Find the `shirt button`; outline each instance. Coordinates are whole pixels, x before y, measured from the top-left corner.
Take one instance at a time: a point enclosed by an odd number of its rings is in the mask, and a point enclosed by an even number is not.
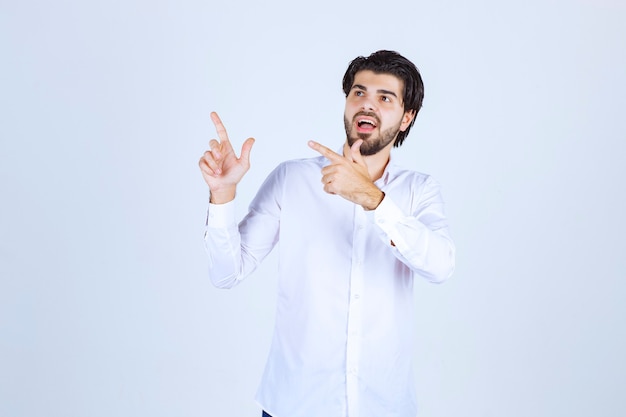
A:
[[[354,299],[356,300],[360,299],[360,294],[354,294]]]

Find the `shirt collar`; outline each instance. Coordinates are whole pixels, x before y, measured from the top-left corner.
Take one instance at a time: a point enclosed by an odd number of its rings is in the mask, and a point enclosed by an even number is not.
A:
[[[387,185],[389,182],[393,173],[396,172],[397,168],[393,160],[393,156],[391,154],[388,162],[384,170],[382,175],[379,179],[375,181],[375,184],[380,187]]]

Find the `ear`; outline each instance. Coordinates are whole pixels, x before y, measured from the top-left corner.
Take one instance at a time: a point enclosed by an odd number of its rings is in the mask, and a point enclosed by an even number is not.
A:
[[[409,111],[405,111],[402,120],[400,127],[400,131],[404,132],[409,126],[415,116],[415,111],[413,110],[407,110]]]

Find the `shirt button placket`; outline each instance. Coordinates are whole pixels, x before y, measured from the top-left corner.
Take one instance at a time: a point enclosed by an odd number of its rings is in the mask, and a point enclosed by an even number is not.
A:
[[[352,257],[353,261],[351,271],[347,342],[346,351],[346,375],[348,416],[357,416],[359,413],[358,407],[359,399],[359,388],[358,390],[361,338],[360,332],[362,319],[363,263],[365,243],[365,238],[364,227],[365,215],[361,207],[355,206],[355,219],[353,236]]]

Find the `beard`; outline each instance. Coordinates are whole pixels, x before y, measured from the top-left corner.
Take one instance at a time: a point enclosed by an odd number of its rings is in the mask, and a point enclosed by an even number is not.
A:
[[[363,142],[360,147],[360,153],[364,156],[368,156],[376,154],[388,145],[395,140],[400,129],[401,121],[396,125],[381,131],[378,136],[373,136],[373,133],[353,133],[354,121],[358,116],[367,116],[375,118],[377,126],[380,126],[380,122],[377,117],[373,114],[365,112],[358,112],[354,117],[351,123],[344,115],[344,123],[348,144],[350,147],[358,140],[362,138]]]

